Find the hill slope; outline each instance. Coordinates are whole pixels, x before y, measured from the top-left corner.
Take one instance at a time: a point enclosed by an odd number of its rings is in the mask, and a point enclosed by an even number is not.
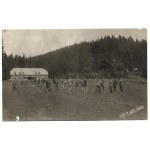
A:
[[[127,71],[128,69],[131,73],[135,67],[139,68],[141,75],[146,78],[147,76],[147,41],[144,40],[140,41],[136,40],[135,42],[131,37],[127,38],[120,36],[117,38],[113,36],[106,36],[106,37],[89,42],[83,42],[62,48],[46,54],[30,58],[25,58],[25,56],[21,57],[22,56],[17,56],[13,57],[12,55],[7,57],[8,56],[4,55],[3,60],[3,72],[8,78],[8,72],[11,68],[16,67],[41,67],[47,69],[49,73],[49,77],[64,77],[68,76],[93,77],[127,77]]]

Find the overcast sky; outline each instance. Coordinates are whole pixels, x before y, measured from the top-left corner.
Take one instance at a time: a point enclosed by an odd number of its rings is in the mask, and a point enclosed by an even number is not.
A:
[[[116,38],[120,35],[127,37],[132,36],[134,40],[135,38],[139,40],[143,39],[147,40],[147,30],[145,29],[66,29],[68,30],[62,29],[58,29],[52,30],[53,29],[49,30],[6,30],[6,32],[3,32],[3,36],[4,42],[5,51],[8,55],[12,54],[14,55],[16,54],[21,55],[25,54],[25,56],[34,56],[46,53],[53,50],[69,45],[83,41],[88,41],[95,40],[104,36],[109,35],[109,36],[114,35]]]

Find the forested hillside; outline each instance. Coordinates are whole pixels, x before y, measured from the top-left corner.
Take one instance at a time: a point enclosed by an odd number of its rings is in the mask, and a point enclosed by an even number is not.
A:
[[[137,41],[139,40],[133,41],[132,37],[126,38],[122,36],[116,37],[105,36],[104,38],[97,39],[96,41],[84,42],[64,47],[46,54],[27,58],[24,56],[13,55],[7,56],[5,52],[5,47],[2,47],[3,53],[2,58],[3,56],[3,79],[9,79],[9,72],[12,68],[17,67],[41,67],[47,69],[49,73],[49,78],[60,77],[65,77],[69,76],[76,77],[76,76],[89,78],[96,77],[104,78],[117,77],[123,77],[128,78],[128,72],[132,72],[134,68],[138,68],[140,72],[140,76],[147,78],[147,40]]]

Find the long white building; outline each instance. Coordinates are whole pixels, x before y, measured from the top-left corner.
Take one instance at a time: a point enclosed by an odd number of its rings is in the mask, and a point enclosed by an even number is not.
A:
[[[28,79],[26,80],[35,79],[39,80],[43,79],[47,79],[48,77],[48,71],[42,68],[13,68],[10,72],[10,80],[21,80]]]

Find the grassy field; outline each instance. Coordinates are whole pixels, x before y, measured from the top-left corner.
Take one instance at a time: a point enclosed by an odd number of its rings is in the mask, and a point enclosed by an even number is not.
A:
[[[56,92],[54,86],[51,81],[52,88],[52,92],[47,92],[43,86],[37,87],[38,86],[32,87],[32,83],[28,81],[21,85],[21,81],[17,83],[17,90],[13,93],[12,86],[12,81],[3,81],[3,121],[16,121],[16,116],[19,116],[19,121],[50,120],[143,120],[147,119],[147,83],[138,81],[135,82],[123,81],[124,92],[120,93],[118,87],[116,93],[109,93],[108,82],[105,83],[105,92],[100,94],[101,93],[95,93],[96,85],[96,80],[88,80],[88,93],[82,93],[79,87],[78,92],[74,92],[71,94],[62,91],[62,89],[58,92]],[[142,107],[142,109],[137,109],[138,107]]]

